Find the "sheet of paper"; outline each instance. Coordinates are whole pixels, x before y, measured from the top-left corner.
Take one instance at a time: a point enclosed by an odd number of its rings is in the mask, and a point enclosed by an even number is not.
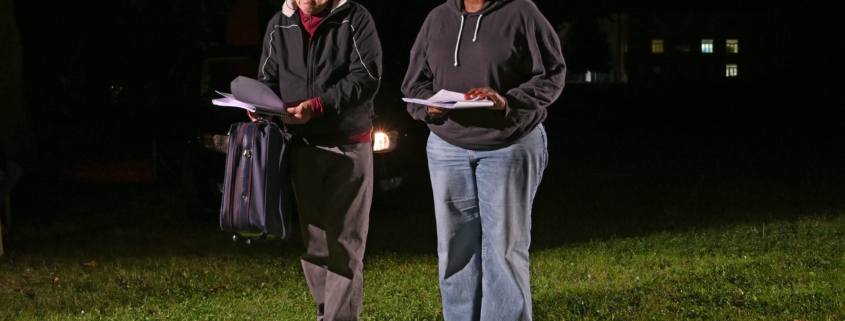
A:
[[[281,99],[268,87],[264,84],[254,79],[242,76],[240,76],[231,82],[231,86],[233,98],[252,105],[269,108],[274,110],[285,111],[285,106]]]
[[[223,98],[213,99],[212,102],[214,105],[221,106],[225,106],[242,108],[253,112],[255,111],[255,107],[251,105],[241,102],[230,97],[227,97],[231,94],[226,94],[219,92],[217,92],[225,97]]]
[[[233,92],[231,94],[218,91],[215,91],[225,98],[213,99],[212,102],[214,105],[236,107],[263,114],[283,116],[291,116],[291,114],[287,113],[285,105],[281,100],[270,88],[256,80],[246,77],[240,76],[231,82],[231,88]]]
[[[493,102],[490,100],[477,98],[472,100],[463,100],[465,94],[446,90],[441,90],[428,99],[403,98],[403,101],[407,102],[452,109],[469,108],[488,107],[493,106]]]
[[[213,99],[212,102],[214,105],[221,106],[237,107],[261,114],[289,117],[294,115],[284,111],[280,111],[275,109],[262,107],[258,106],[253,106],[249,104],[239,101],[233,98],[232,94],[225,93],[217,91],[216,92],[221,95],[225,97],[223,98]]]

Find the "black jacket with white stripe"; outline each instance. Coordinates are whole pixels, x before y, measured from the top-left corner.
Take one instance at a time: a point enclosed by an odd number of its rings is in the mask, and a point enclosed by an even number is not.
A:
[[[287,130],[310,144],[336,141],[361,134],[372,129],[373,99],[379,87],[382,69],[382,53],[381,46],[371,14],[359,4],[348,0],[331,0],[327,10],[331,10],[314,32],[309,48],[304,41],[300,15],[295,0],[286,0],[283,9],[276,14],[267,26],[257,79],[267,85],[277,93],[285,103],[296,102],[319,97],[323,105],[324,115],[310,119],[307,123],[299,125],[286,125]]]

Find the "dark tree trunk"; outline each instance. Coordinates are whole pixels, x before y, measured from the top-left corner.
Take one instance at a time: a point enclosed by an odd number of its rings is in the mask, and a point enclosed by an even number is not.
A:
[[[4,44],[0,46],[0,145],[5,151],[7,157],[21,164],[25,171],[33,166],[35,162],[35,149],[31,133],[29,129],[26,110],[23,99],[23,84],[22,69],[23,63],[21,39],[16,20],[13,0],[0,0],[0,43]]]

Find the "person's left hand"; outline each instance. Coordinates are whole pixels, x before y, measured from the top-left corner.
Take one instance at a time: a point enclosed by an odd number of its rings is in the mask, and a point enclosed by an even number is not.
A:
[[[254,122],[258,120],[260,118],[264,118],[265,120],[272,121],[273,117],[272,115],[266,115],[260,114],[256,112],[252,112],[247,110],[248,117]]]
[[[507,103],[505,98],[503,97],[497,92],[488,86],[486,87],[475,88],[470,90],[464,94],[464,99],[473,99],[478,98],[487,99],[493,101],[494,105],[487,108],[494,110],[501,110],[505,109]]]
[[[312,113],[311,104],[311,99],[301,102],[297,107],[288,107],[286,112],[293,114],[293,116],[285,117],[279,117],[282,122],[286,124],[303,124],[309,121],[311,117]]]
[[[445,116],[445,114],[449,112],[449,109],[433,106],[427,106],[427,110],[430,115],[436,117],[440,117]]]

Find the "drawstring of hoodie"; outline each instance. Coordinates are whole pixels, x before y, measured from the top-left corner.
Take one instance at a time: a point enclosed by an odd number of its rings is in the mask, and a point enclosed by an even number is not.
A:
[[[455,50],[454,57],[454,65],[455,67],[459,66],[458,55],[460,44],[463,29],[465,20],[465,16],[461,14],[461,22]],[[481,19],[484,16],[483,15],[479,15],[475,29],[472,42],[477,42],[477,35]]]
[[[454,65],[456,68],[459,64],[458,59],[458,53],[461,37],[464,24],[464,17],[465,16],[461,15],[461,22],[458,36],[454,55],[455,63],[454,61]]]
[[[477,38],[477,35],[481,19],[483,16],[483,14],[482,14],[480,15],[479,15],[476,26],[473,39],[473,42],[476,42]]]

